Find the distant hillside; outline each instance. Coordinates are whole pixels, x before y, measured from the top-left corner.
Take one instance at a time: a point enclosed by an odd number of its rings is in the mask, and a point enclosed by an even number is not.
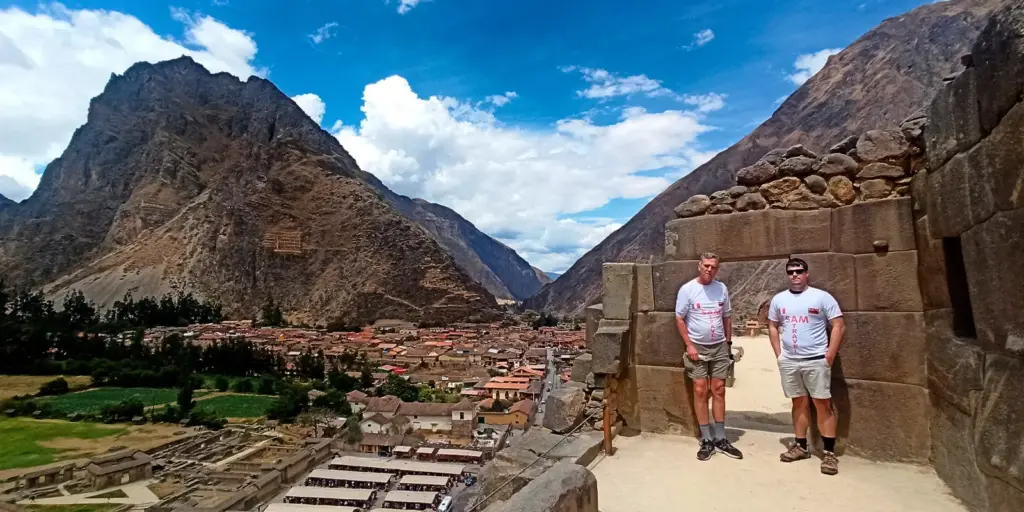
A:
[[[558,279],[562,274],[561,273],[549,272],[545,272],[545,273],[549,278],[549,279],[553,281]]]
[[[525,307],[563,314],[579,314],[585,306],[600,301],[602,263],[607,262],[650,262],[659,260],[664,254],[664,224],[674,217],[673,208],[694,194],[708,194],[733,184],[737,170],[753,163],[771,149],[801,144],[819,153],[848,136],[874,129],[893,127],[922,107],[934,95],[944,76],[960,68],[959,58],[968,51],[989,16],[1007,0],[951,0],[922,6],[906,14],[886,20],[854,42],[838,55],[830,57],[825,67],[784,101],[770,118],[741,140],[669,187],[650,202],[627,223],[609,236],[580,259],[562,276],[526,302]]]

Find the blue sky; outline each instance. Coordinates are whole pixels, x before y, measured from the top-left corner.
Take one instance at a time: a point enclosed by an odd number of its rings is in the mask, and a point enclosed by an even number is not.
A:
[[[37,185],[37,172],[62,151],[75,127],[84,122],[88,99],[101,91],[106,78],[138,60],[158,61],[188,52],[211,70],[268,77],[342,142],[364,169],[373,172],[397,191],[448,205],[543,269],[560,272],[625,221],[665,186],[736,141],[772,114],[779,102],[822,65],[829,53],[845,46],[886,18],[911,10],[928,0],[888,0],[763,2],[742,0],[611,2],[494,2],[479,0],[390,1],[380,0],[233,0],[153,1],[97,0],[51,4],[28,1],[0,4],[0,108],[0,162],[0,193],[21,200]]]

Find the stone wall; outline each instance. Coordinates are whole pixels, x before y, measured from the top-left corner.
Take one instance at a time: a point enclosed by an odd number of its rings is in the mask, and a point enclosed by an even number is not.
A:
[[[1019,265],[1024,246],[1024,103],[1020,102],[1024,81],[1024,2],[1016,1],[1008,9],[996,15],[982,33],[967,61],[968,67],[932,100],[924,133],[928,170],[914,177],[913,189],[915,224],[925,315],[927,358],[927,385],[930,392],[930,436],[933,466],[938,474],[972,511],[1024,511],[1024,272]]]
[[[918,262],[910,197],[863,201],[847,206],[804,211],[769,209],[725,215],[702,215],[667,222],[665,261],[651,265],[611,263],[604,266],[608,282],[613,283],[603,301],[606,324],[610,313],[632,318],[621,322],[619,365],[608,368],[622,370],[618,386],[623,399],[618,412],[629,425],[644,431],[696,435],[696,421],[691,408],[692,384],[683,371],[684,348],[676,327],[674,312],[675,293],[682,284],[696,276],[700,253],[713,250],[722,259],[719,279],[729,287],[735,310],[737,301],[759,306],[789,285],[783,267],[789,257],[803,257],[810,266],[811,284],[833,293],[843,310],[847,328],[843,350],[834,366],[834,392],[840,416],[839,451],[859,454],[873,459],[925,462],[929,456],[923,307],[917,275]],[[598,351],[614,354],[613,343],[596,334],[592,348],[596,362]],[[742,363],[737,363],[737,378],[742,380]]]

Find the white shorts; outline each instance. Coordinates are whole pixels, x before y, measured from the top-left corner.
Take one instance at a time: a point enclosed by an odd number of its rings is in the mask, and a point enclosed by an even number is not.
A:
[[[831,399],[831,370],[825,358],[810,360],[795,360],[789,359],[781,355],[778,362],[783,390],[787,398],[795,398],[809,395],[815,399]]]

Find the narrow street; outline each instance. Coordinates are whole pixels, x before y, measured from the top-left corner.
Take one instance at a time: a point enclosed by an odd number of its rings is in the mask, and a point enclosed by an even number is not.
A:
[[[547,365],[545,378],[545,384],[538,404],[537,405],[538,409],[533,424],[536,425],[541,425],[543,422],[544,411],[546,410],[546,399],[550,392],[557,388],[561,381],[558,377],[554,361],[554,349],[548,346],[547,351]]]

